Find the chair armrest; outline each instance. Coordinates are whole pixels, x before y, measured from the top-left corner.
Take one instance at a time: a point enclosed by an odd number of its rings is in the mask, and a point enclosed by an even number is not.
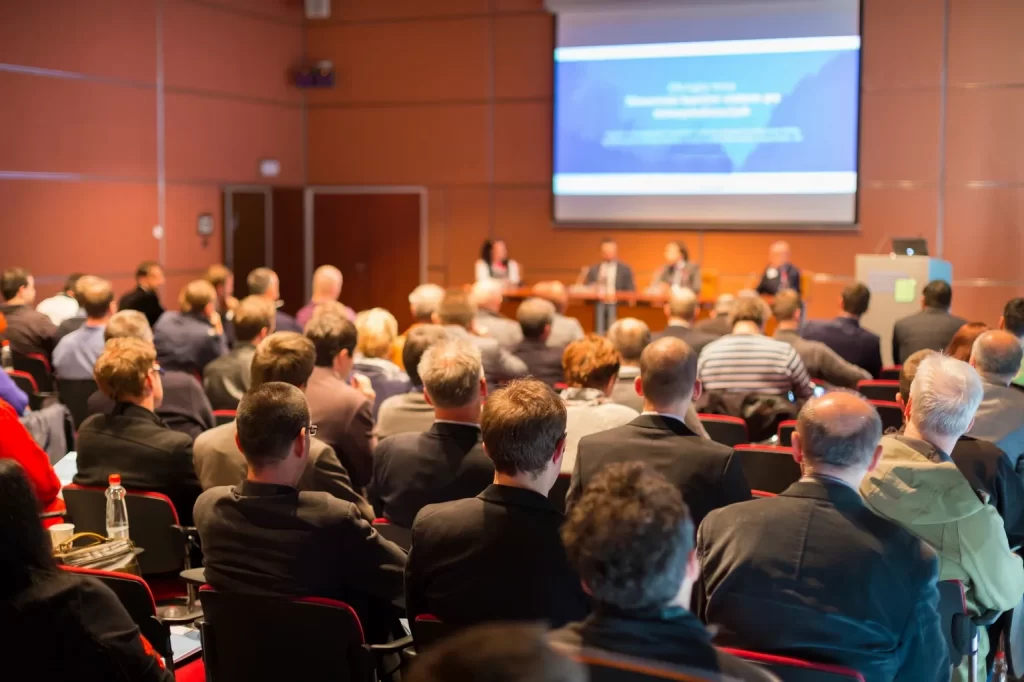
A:
[[[976,626],[983,627],[988,627],[997,621],[1002,614],[1002,612],[997,610],[988,610],[976,617],[971,618],[971,620]]]
[[[413,646],[413,638],[410,634],[397,640],[383,644],[372,644],[366,645],[367,649],[376,656],[381,656],[389,654],[399,653]]]

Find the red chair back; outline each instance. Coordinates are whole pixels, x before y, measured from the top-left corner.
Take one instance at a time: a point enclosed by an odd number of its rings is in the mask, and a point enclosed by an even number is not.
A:
[[[14,369],[28,373],[33,377],[38,388],[36,392],[53,392],[53,386],[52,373],[48,359],[44,355],[38,354],[23,354],[17,351],[12,351],[12,356]]]
[[[792,443],[792,434],[796,431],[797,421],[795,420],[785,420],[779,424],[777,435],[778,435],[779,445],[785,447],[791,447]]]
[[[899,382],[896,380],[864,380],[857,383],[857,391],[870,400],[891,401],[895,401],[899,388]]]
[[[781,493],[800,478],[802,474],[799,465],[794,461],[792,449],[787,447],[752,445],[738,445],[734,451],[749,485],[753,489],[775,494]]]
[[[749,443],[749,436],[746,423],[742,418],[722,415],[702,414],[697,416],[713,441],[732,447],[737,445]]]
[[[760,666],[775,674],[783,682],[865,682],[863,675],[855,670],[838,665],[814,663],[805,660],[782,656],[772,655],[736,649],[723,648],[720,650]]]
[[[879,379],[884,380],[899,380],[902,367],[901,365],[896,365],[894,366],[884,367],[880,373]]]
[[[9,375],[17,386],[28,395],[39,394],[39,388],[35,378],[28,372],[21,370],[8,370]]]
[[[214,410],[213,415],[215,419],[215,423],[219,426],[228,423],[234,422],[236,418],[236,410]]]
[[[903,426],[903,409],[900,404],[893,401],[869,400],[870,404],[874,406],[878,412],[882,422],[884,432],[895,429],[898,430]]]

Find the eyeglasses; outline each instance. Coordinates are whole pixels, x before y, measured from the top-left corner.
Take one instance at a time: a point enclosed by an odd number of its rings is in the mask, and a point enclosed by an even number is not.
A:
[[[307,431],[310,437],[315,436],[318,430],[318,425],[310,423],[307,428]]]
[[[165,375],[165,371],[159,364],[154,364],[149,371],[151,372],[155,372],[161,376]]]

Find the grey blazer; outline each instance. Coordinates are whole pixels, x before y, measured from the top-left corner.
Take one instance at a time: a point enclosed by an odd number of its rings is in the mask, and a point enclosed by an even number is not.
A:
[[[476,323],[486,329],[490,337],[494,338],[502,348],[510,349],[523,340],[521,329],[517,321],[502,316],[486,310],[480,310],[476,316]]]
[[[452,337],[467,341],[477,347],[481,354],[483,368],[489,387],[495,387],[502,381],[527,375],[527,368],[524,362],[510,353],[507,349],[501,347],[496,339],[473,335],[468,330],[456,325],[445,325],[445,329]]]
[[[1006,454],[1014,465],[1024,453],[1024,392],[1014,388],[990,382],[986,377],[982,377],[984,391],[982,401],[975,415],[974,425],[968,435],[974,438],[992,442]]]

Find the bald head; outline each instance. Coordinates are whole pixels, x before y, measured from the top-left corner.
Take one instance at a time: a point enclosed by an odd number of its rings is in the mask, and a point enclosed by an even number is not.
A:
[[[564,313],[568,303],[568,295],[565,287],[561,281],[544,281],[536,284],[533,288],[533,295],[549,301],[555,305],[557,312]]]
[[[343,284],[343,277],[341,271],[336,267],[329,265],[323,265],[316,269],[313,276],[312,286],[313,296],[319,300],[335,300],[340,296]]]
[[[624,363],[634,365],[638,363],[642,353],[651,340],[651,333],[647,324],[635,318],[625,318],[617,321],[612,325],[607,334],[609,340],[622,357]]]
[[[691,324],[695,320],[698,307],[698,299],[696,294],[691,289],[683,288],[684,289],[673,290],[669,301],[666,305],[666,313],[668,317],[681,319]]]
[[[970,363],[979,373],[1006,385],[1010,383],[1020,370],[1024,351],[1022,351],[1019,339],[1012,333],[1000,330],[992,330],[983,333],[975,340],[970,357]]]
[[[791,255],[789,242],[781,241],[777,241],[770,246],[769,251],[769,262],[772,267],[781,267],[789,263]]]
[[[809,468],[827,468],[857,472],[862,476],[871,465],[882,433],[882,422],[876,410],[862,395],[844,391],[835,391],[806,402],[799,414],[796,433],[794,437],[794,448]]]
[[[675,412],[677,407],[691,399],[694,393],[697,373],[697,355],[689,345],[676,337],[666,337],[649,344],[640,356],[641,382],[645,405],[649,403],[656,411]]]
[[[470,299],[473,304],[478,309],[488,310],[492,312],[499,312],[503,298],[502,291],[502,285],[496,280],[488,279],[475,282],[472,287],[470,295]]]

